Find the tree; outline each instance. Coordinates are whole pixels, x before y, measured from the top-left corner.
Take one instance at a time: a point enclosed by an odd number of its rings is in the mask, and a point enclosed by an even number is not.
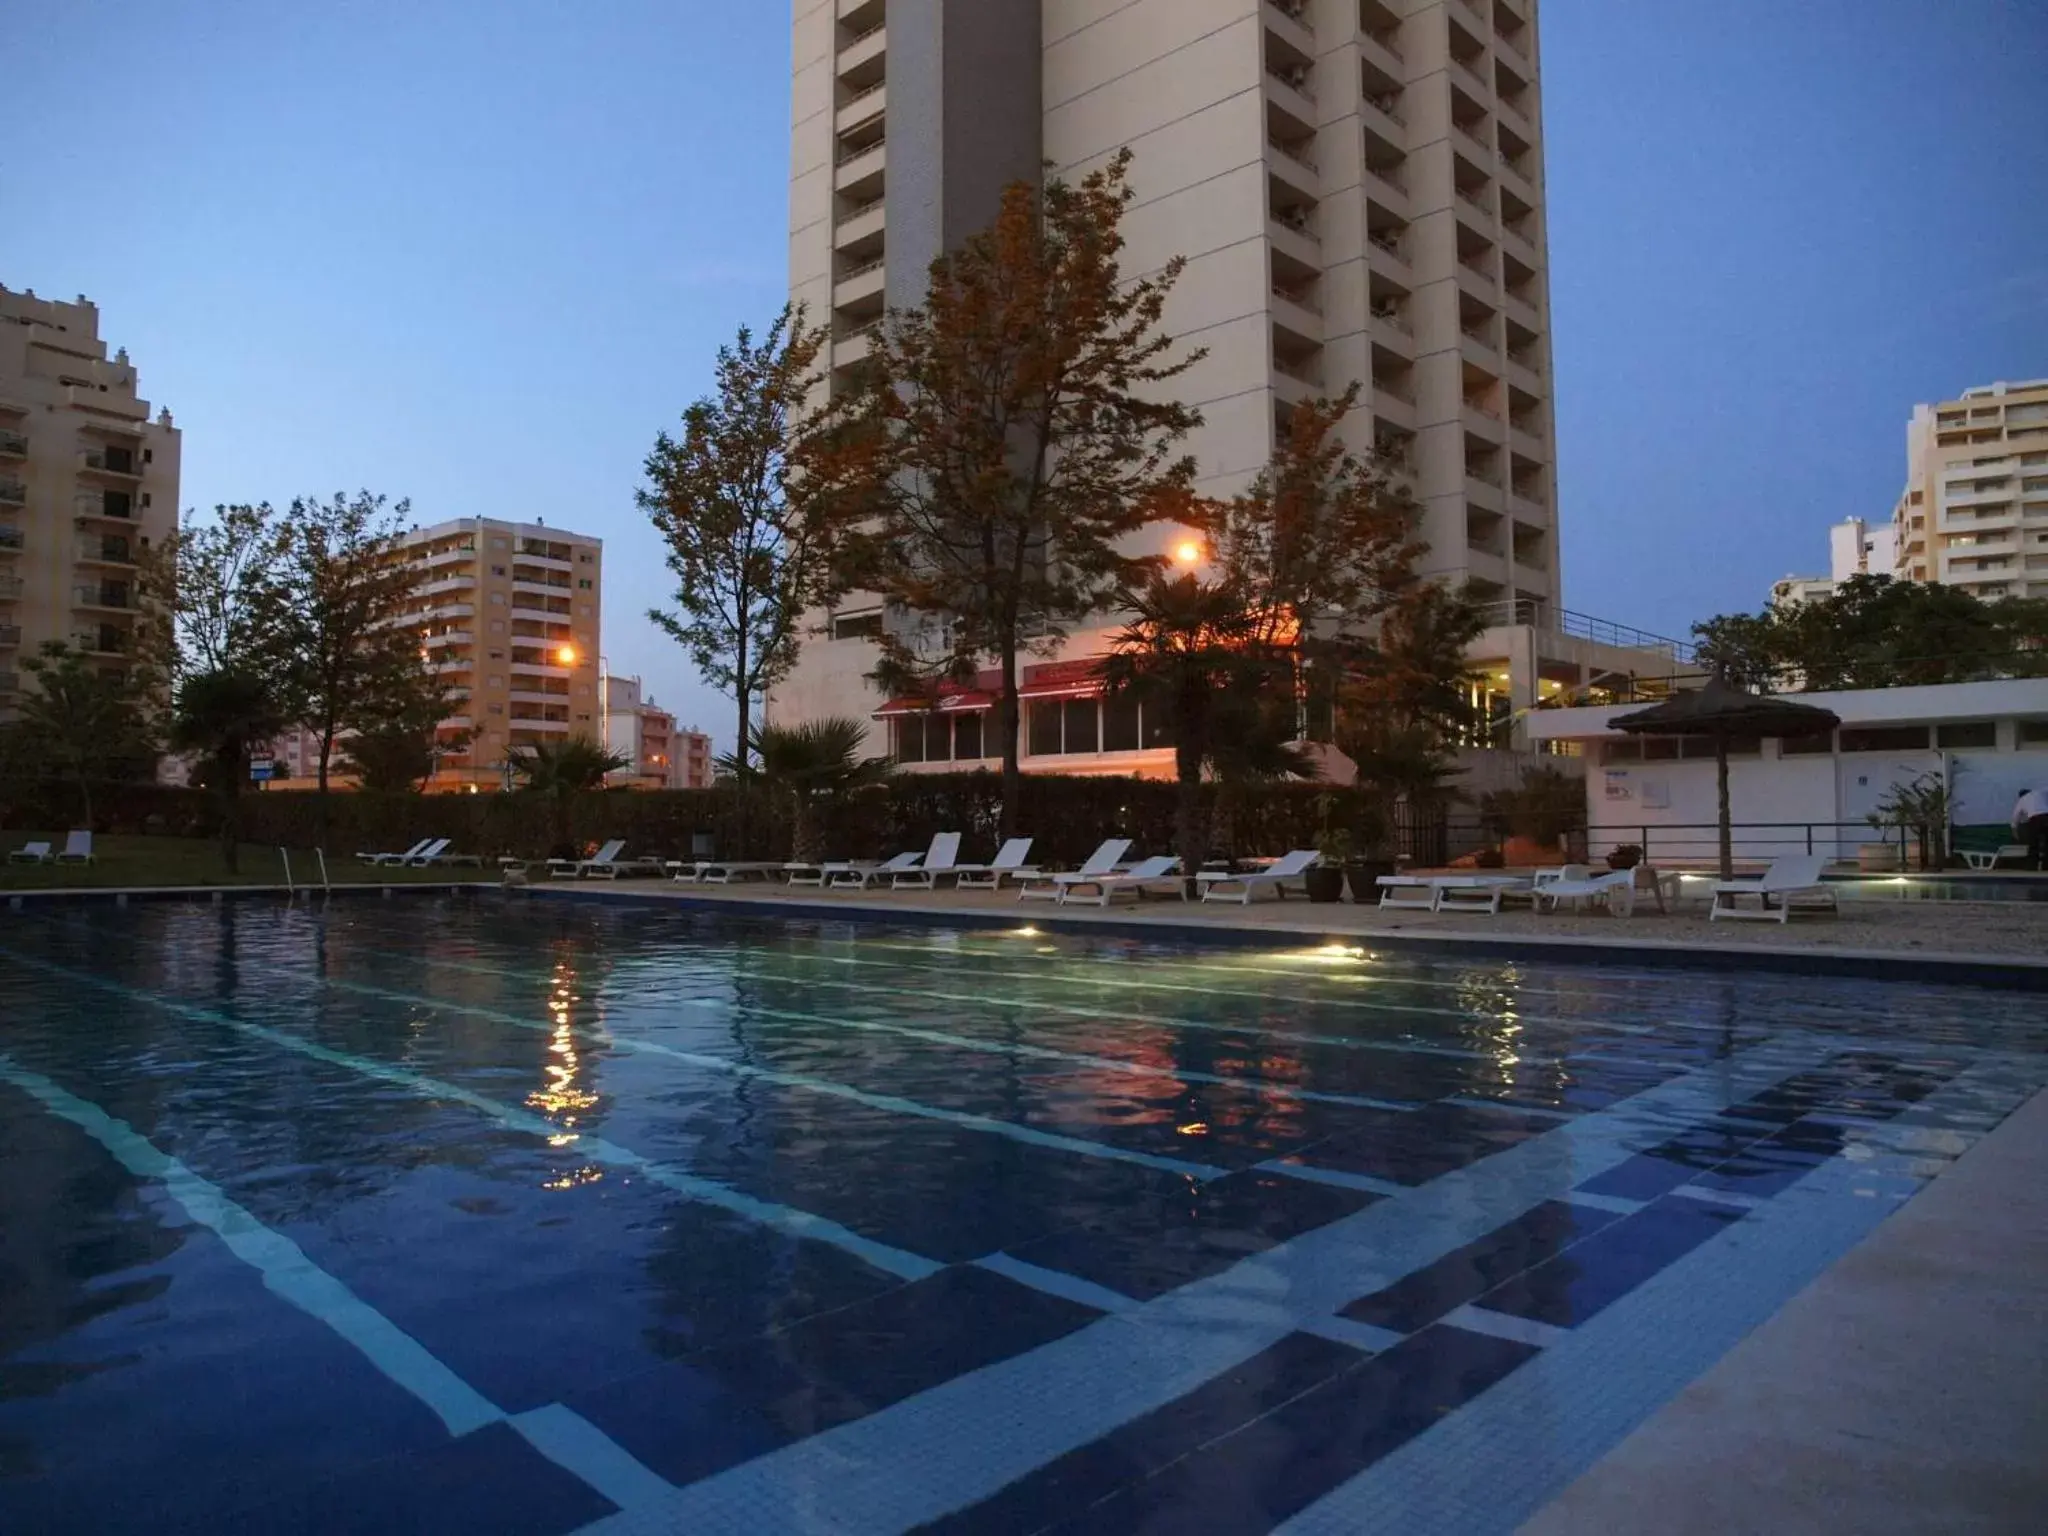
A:
[[[175,693],[171,733],[173,746],[202,756],[202,776],[221,802],[220,832],[225,868],[237,873],[240,835],[240,797],[253,748],[271,741],[285,726],[285,716],[271,683],[259,675],[230,668],[187,672],[180,680]]]
[[[771,787],[787,797],[792,813],[792,854],[797,861],[814,862],[823,857],[822,833],[817,816],[819,805],[868,784],[880,782],[891,770],[888,759],[861,756],[865,727],[862,721],[846,717],[826,717],[791,727],[764,725],[755,733],[752,746],[759,759],[761,776]],[[720,767],[735,771],[735,763],[728,758]]]
[[[604,789],[609,774],[629,765],[629,758],[612,752],[588,736],[572,736],[559,743],[543,742],[512,747],[509,755],[514,773],[523,781],[522,788],[549,802],[558,849],[571,842],[570,811],[577,794]]]
[[[435,771],[441,751],[466,751],[470,734],[444,735],[440,723],[456,712],[460,702],[415,653],[410,669],[393,666],[377,677],[360,710],[366,723],[342,740],[340,767],[356,776],[360,788],[373,791],[400,792],[423,790]]]
[[[800,621],[821,587],[821,525],[807,513],[793,467],[805,457],[805,397],[818,385],[813,371],[827,332],[806,326],[802,307],[787,307],[758,346],[745,326],[717,356],[715,392],[686,408],[680,440],[663,431],[645,462],[646,483],[635,498],[667,543],[666,563],[676,578],[675,611],[651,610],[648,616],[686,648],[701,676],[736,700],[738,772],[745,774],[754,701],[788,673],[798,654]]]
[[[337,494],[327,504],[312,498],[295,499],[286,517],[276,575],[290,596],[282,615],[284,699],[289,717],[306,725],[318,738],[317,778],[320,836],[326,835],[330,771],[339,739],[346,731],[376,731],[385,725],[376,708],[394,692],[395,680],[419,671],[418,636],[405,621],[418,576],[397,557],[397,538],[410,507],[404,500],[385,513],[385,498],[363,491],[350,498]]]
[[[221,671],[234,669],[275,678],[284,661],[285,617],[288,599],[283,569],[287,534],[281,519],[268,503],[216,505],[210,522],[201,523],[189,509],[177,533],[143,556],[141,587],[159,598],[170,619],[154,637],[172,648],[159,667],[171,679],[187,671]]]
[[[1260,616],[1248,606],[1242,588],[1230,580],[1205,581],[1193,573],[1172,577],[1155,573],[1143,588],[1124,593],[1121,604],[1130,617],[1112,639],[1101,670],[1110,696],[1134,696],[1150,718],[1162,723],[1173,744],[1177,785],[1176,846],[1189,887],[1207,855],[1207,824],[1202,812],[1203,770],[1221,760],[1245,770],[1256,760],[1251,744],[1233,740],[1227,724],[1254,728],[1261,717],[1261,690],[1271,692],[1277,676],[1270,653],[1259,640]],[[1282,692],[1283,717],[1292,714],[1289,694]],[[1264,748],[1278,748],[1268,733]]]
[[[1879,575],[1857,574],[1823,598],[1768,608],[1756,615],[1722,615],[1693,625],[1700,665],[1749,690],[1836,690],[1947,683],[2048,673],[2048,607],[2035,600],[2009,599],[1988,603],[1959,588],[1939,583],[1920,583]]]
[[[1201,417],[1163,395],[1202,353],[1180,355],[1160,328],[1164,304],[1184,265],[1177,259],[1152,276],[1129,278],[1121,269],[1121,218],[1131,199],[1128,150],[1080,182],[1009,186],[994,225],[932,264],[925,304],[893,315],[877,334],[859,383],[836,400],[801,467],[829,524],[834,590],[877,593],[914,622],[885,629],[875,679],[893,691],[926,689],[941,679],[965,680],[993,657],[1000,675],[994,732],[1003,762],[1003,833],[1014,833],[1019,799],[1019,656],[1053,650],[1069,626],[1105,609],[1120,591],[1140,587],[1157,559],[1129,552],[1146,525],[1190,514],[1195,463],[1174,449]]]
[[[155,746],[138,676],[125,667],[105,665],[63,642],[47,641],[21,664],[30,682],[18,701],[18,715],[10,730],[16,751],[29,763],[39,764],[44,774],[69,779],[77,789],[83,826],[93,825],[92,781],[145,780],[155,768]]]

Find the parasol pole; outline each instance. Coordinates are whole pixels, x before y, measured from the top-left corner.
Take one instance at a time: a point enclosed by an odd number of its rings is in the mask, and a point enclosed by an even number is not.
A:
[[[1719,843],[1720,880],[1725,881],[1733,880],[1732,855],[1732,830],[1730,801],[1728,736],[1726,730],[1718,730],[1714,733],[1718,789]]]

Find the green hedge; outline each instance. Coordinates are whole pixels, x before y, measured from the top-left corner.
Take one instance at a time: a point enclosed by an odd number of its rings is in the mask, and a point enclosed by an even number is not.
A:
[[[661,791],[618,790],[579,796],[568,811],[568,841],[581,845],[624,837],[631,852],[684,858],[706,842],[722,857],[787,857],[791,836],[784,808],[762,788]],[[562,838],[554,805],[526,794],[393,795],[347,792],[330,795],[325,846],[334,853],[403,849],[426,837],[450,837],[457,851],[544,857]],[[822,818],[834,856],[879,857],[904,847],[921,847],[942,829],[964,833],[963,858],[987,858],[996,850],[1001,801],[999,777],[982,774],[903,774],[828,809]],[[1175,786],[1150,779],[1032,775],[1025,779],[1019,830],[1035,837],[1034,860],[1045,863],[1078,864],[1105,836],[1129,837],[1140,851],[1171,850],[1175,817]],[[1321,813],[1316,785],[1269,785],[1232,796],[1222,852],[1254,855],[1314,844]],[[93,819],[99,832],[211,836],[217,825],[215,804],[206,792],[149,785],[109,785],[95,788]],[[246,842],[302,848],[320,845],[317,796],[302,791],[252,791],[242,798],[243,837]],[[42,828],[74,824],[78,805],[75,787],[45,782],[11,788],[0,802],[0,828]]]

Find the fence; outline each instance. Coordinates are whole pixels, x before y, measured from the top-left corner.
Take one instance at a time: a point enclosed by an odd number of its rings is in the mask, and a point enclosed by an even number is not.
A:
[[[1731,840],[1738,859],[1752,863],[1782,857],[1820,854],[1832,859],[1864,861],[1866,848],[1886,847],[1885,867],[1906,868],[1917,862],[1917,841],[1907,828],[1874,828],[1869,822],[1740,822],[1731,824]],[[1713,865],[1719,857],[1718,823],[1666,823],[1662,824],[1596,824],[1567,838],[1574,858],[1600,855],[1618,845],[1639,844],[1648,863]]]

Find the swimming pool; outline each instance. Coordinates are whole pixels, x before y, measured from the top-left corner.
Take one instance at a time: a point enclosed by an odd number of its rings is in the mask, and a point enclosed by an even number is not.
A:
[[[288,909],[268,902],[55,906],[0,917],[0,1528],[104,1532],[1130,1532],[1507,1532],[2048,1080],[2048,1030],[2038,996],[1796,977],[1369,957],[1346,949],[1217,950],[1019,930],[966,932],[540,898],[406,898]]]

